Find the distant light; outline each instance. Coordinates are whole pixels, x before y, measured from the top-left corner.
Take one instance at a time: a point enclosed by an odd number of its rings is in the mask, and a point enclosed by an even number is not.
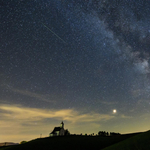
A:
[[[113,111],[114,115],[117,111],[115,108]]]

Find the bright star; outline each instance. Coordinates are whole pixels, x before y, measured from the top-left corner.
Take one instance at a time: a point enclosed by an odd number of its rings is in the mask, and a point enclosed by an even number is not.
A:
[[[117,111],[115,108],[113,111],[114,115]]]

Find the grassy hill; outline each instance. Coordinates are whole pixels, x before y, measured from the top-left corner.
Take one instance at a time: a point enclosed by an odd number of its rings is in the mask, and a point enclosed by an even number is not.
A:
[[[0,143],[0,147],[4,146],[17,145],[20,143],[7,142],[2,142],[4,143]]]
[[[150,150],[150,131],[148,131],[143,133],[142,133],[138,135],[134,136],[123,141],[113,145],[102,150]]]
[[[90,149],[98,150],[96,149],[100,150],[115,144],[117,143],[119,144],[133,137],[133,138],[136,137],[142,138],[146,136],[146,137],[148,136],[147,133],[143,134],[136,133],[134,134],[130,134],[118,136],[110,137],[89,136],[74,136],[56,137],[52,137],[37,139],[30,141],[24,144],[18,145],[2,148],[0,150],[39,150],[55,150],[53,149],[62,150],[62,149],[69,150],[92,150]],[[135,140],[137,139],[139,138],[135,138]],[[109,150],[108,148],[107,150]]]

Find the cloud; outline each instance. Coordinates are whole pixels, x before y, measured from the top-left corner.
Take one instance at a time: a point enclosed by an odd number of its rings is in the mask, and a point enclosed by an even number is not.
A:
[[[50,103],[56,103],[56,101],[52,100],[51,101],[48,97],[47,99],[47,95],[40,94],[28,91],[29,90],[22,90],[10,87],[9,86],[9,90],[19,94],[27,96],[33,98],[38,99],[38,100]]]
[[[142,60],[143,61],[139,60],[139,61],[135,63],[135,66],[136,70],[142,74],[145,74],[150,73],[150,70],[148,60],[144,60],[146,59]]]
[[[83,122],[90,122],[95,121],[108,120],[113,118],[113,116],[105,114],[101,114],[93,112],[87,113],[82,113],[73,109],[68,109],[54,110],[56,109],[50,110],[46,109],[32,108],[22,107],[18,105],[12,105],[14,106],[8,105],[1,105],[0,107],[1,119],[8,120],[17,120],[20,122],[27,122],[25,123],[32,121],[41,121],[45,119],[56,118],[54,119],[60,120],[64,120],[68,121],[72,123]]]
[[[105,114],[101,114],[94,112],[86,112],[78,111],[74,109],[62,109],[58,110],[54,109],[46,109],[34,108],[24,107],[20,105],[2,105],[4,104],[0,105],[0,111],[1,127],[3,138],[4,136],[3,142],[10,140],[6,138],[10,137],[9,136],[13,138],[14,140],[13,135],[17,138],[16,134],[19,138],[14,141],[18,142],[22,140],[29,140],[36,137],[38,132],[38,134],[43,133],[47,136],[48,136],[49,132],[63,120],[67,125],[66,125],[70,132],[70,129],[72,133],[93,132],[98,132],[98,127],[99,129],[101,122],[106,122],[114,118],[114,116],[113,115]],[[31,135],[33,136],[29,136],[27,139],[27,135]]]
[[[131,116],[127,116],[123,114],[119,116],[121,117],[119,118],[126,119],[130,119],[134,117]]]

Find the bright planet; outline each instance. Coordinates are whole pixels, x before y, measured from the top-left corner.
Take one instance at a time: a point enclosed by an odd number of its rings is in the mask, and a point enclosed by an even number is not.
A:
[[[113,111],[114,115],[117,111],[115,108]]]

